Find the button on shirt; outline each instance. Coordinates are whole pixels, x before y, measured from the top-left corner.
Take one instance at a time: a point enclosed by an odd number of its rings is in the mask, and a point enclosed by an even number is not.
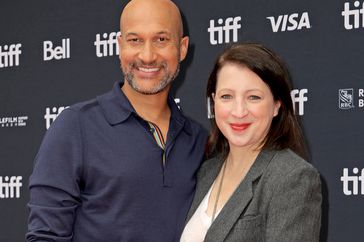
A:
[[[184,225],[187,213],[193,198],[196,180],[195,174],[203,158],[204,147],[207,135],[202,127],[182,114],[170,96],[168,100],[171,111],[170,123],[165,150],[165,166],[162,161],[164,150],[157,144],[147,122],[138,116],[121,89],[122,83],[116,83],[113,90],[92,100],[74,105],[63,111],[47,132],[35,160],[35,166],[29,182],[30,200],[28,206],[30,210],[27,241],[49,241],[106,242],[122,241],[133,242],[159,242],[178,241]]]

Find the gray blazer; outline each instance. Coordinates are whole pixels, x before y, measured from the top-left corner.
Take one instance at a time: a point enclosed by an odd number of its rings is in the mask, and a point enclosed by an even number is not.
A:
[[[207,232],[204,242],[230,242],[234,241],[238,242],[312,242],[319,241],[321,218],[321,185],[318,172],[308,163],[290,150],[270,151],[265,150],[260,153],[250,170],[223,208]],[[223,162],[217,157],[204,162],[198,173],[198,179],[195,196],[186,221],[188,221],[194,213],[211,186],[219,172]]]

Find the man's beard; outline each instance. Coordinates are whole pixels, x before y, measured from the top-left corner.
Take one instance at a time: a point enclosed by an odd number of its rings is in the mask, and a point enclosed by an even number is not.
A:
[[[145,95],[153,95],[161,92],[166,89],[171,82],[176,78],[179,72],[180,68],[180,62],[178,62],[175,73],[170,73],[169,70],[167,63],[163,62],[161,64],[157,65],[153,64],[147,65],[142,65],[141,63],[133,62],[134,63],[130,63],[127,70],[121,66],[125,78],[133,89],[138,92]],[[153,87],[152,87],[147,90],[141,87],[137,82],[132,71],[133,69],[137,69],[140,66],[148,66],[152,68],[157,66],[165,71],[165,73],[161,79],[160,80],[158,84]]]

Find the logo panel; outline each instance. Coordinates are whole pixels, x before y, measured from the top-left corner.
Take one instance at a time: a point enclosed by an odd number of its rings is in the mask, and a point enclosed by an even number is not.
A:
[[[70,38],[65,38],[67,39],[62,39],[61,44],[60,46],[55,46],[53,42],[49,40],[43,41],[43,59],[44,61],[57,60],[66,59],[70,58]]]
[[[19,44],[12,44],[8,45],[0,46],[0,68],[4,68],[8,67],[19,66],[20,58],[20,56],[22,52],[21,50],[22,44],[18,43]]]
[[[96,48],[96,55],[98,58],[103,57],[118,55],[119,55],[119,47],[117,39],[118,36],[120,36],[120,30],[119,32],[103,33],[102,35],[100,34],[96,34],[96,39],[94,42],[94,44]]]
[[[298,30],[305,29],[310,29],[311,27],[308,12],[305,12],[301,14],[300,13],[296,13],[280,15],[276,17],[274,16],[267,17],[271,24],[272,30],[274,32],[281,32]]]
[[[239,16],[235,17],[228,17],[225,21],[221,18],[218,19],[217,22],[218,25],[215,26],[215,20],[210,20],[210,25],[208,29],[207,30],[210,34],[210,44],[213,45],[221,44],[225,43],[236,42],[238,41],[238,31],[241,27],[240,20],[241,22],[241,18],[242,17]],[[232,41],[231,38],[231,33],[232,35]]]
[[[342,175],[340,180],[342,181],[343,187],[343,191],[344,195],[350,196],[351,195],[364,195],[364,169],[359,170],[359,169],[355,167],[355,168],[352,169],[352,174],[349,175],[349,169],[344,167],[343,171],[343,175]]]
[[[22,176],[0,176],[0,199],[16,198],[20,198],[21,194],[22,180]]]
[[[55,107],[51,108],[47,107],[46,110],[46,114],[45,112],[44,118],[46,122],[46,129],[50,129],[49,128],[52,122],[56,121],[55,120],[61,112],[65,109],[69,107],[70,106],[63,107],[65,106],[60,106],[62,107]]]
[[[351,2],[345,2],[344,5],[344,9],[341,14],[344,18],[344,28],[347,30],[357,29],[360,28],[364,28],[364,2],[360,3],[360,1],[355,1],[351,7]]]
[[[342,109],[349,109],[354,108],[354,91],[351,87],[350,89],[339,89],[339,108]]]
[[[16,117],[0,117],[0,126],[1,128],[16,127],[25,127],[26,125],[26,121],[28,120],[28,116],[20,116]]]
[[[364,106],[364,89],[360,88],[357,89],[353,88],[345,88],[343,89],[339,89],[338,92],[338,105],[339,109],[345,110],[357,108],[363,108]]]

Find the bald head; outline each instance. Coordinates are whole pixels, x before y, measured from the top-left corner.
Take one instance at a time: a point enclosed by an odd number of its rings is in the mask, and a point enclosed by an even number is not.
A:
[[[178,8],[172,1],[168,0],[131,0],[124,8],[120,18],[120,28],[122,35],[124,30],[126,32],[127,24],[131,21],[155,21],[160,22],[164,21],[170,23],[170,28],[176,31],[178,37],[182,37],[183,33],[183,26],[182,21],[181,14]]]

